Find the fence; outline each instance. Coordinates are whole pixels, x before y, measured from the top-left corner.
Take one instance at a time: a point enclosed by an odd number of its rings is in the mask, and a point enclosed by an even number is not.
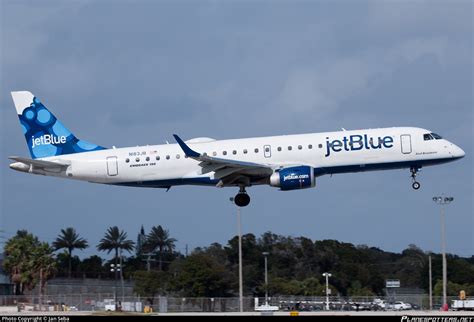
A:
[[[58,311],[67,310],[90,311],[106,311],[114,301],[114,293],[90,293],[92,294],[42,295],[44,296],[32,295],[15,296],[7,295],[0,296],[0,306],[17,306],[20,311]],[[151,308],[155,312],[239,312],[239,298],[234,297],[218,298],[155,297],[151,298],[143,298],[135,296],[121,296],[117,295],[117,303],[123,311],[143,312],[145,308]],[[429,297],[425,295],[398,295],[394,297],[354,297],[350,298],[336,297],[330,297],[329,309],[336,311],[361,310],[393,310],[399,308],[393,305],[397,302],[409,303],[414,310],[429,310]],[[317,311],[326,309],[326,297],[279,296],[269,298],[269,305],[278,306],[281,310],[292,311]],[[243,297],[243,311],[255,311],[255,297]],[[439,310],[442,305],[442,297],[433,297],[433,310]],[[264,298],[258,298],[260,304],[264,304]],[[447,299],[449,303],[457,297],[452,297]]]

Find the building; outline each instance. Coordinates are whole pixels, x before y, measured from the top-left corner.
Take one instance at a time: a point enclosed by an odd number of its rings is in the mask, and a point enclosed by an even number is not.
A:
[[[12,284],[8,275],[3,269],[4,255],[3,253],[0,253],[0,295],[13,295],[13,293],[14,285]]]
[[[140,232],[137,237],[136,249],[136,253],[137,257],[140,257],[143,253],[144,252],[143,248],[146,242],[146,237],[143,225],[142,224]]]

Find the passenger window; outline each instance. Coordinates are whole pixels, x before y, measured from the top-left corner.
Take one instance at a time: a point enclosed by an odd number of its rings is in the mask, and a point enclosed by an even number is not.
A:
[[[234,154],[232,155],[234,155],[238,154],[237,153],[236,149],[235,151],[234,149],[232,153]]]
[[[279,147],[278,146],[277,151],[282,151],[282,149],[283,148]]]
[[[257,149],[256,147],[254,150],[255,153],[258,153],[259,151],[258,147]]]
[[[147,162],[150,161],[150,157],[146,157],[146,160]]]
[[[222,151],[223,155],[227,155],[227,151],[223,151],[223,153]]]
[[[246,150],[245,148],[243,151],[244,154],[247,154],[248,152],[247,148]]]
[[[160,156],[156,156],[156,160],[159,161],[160,160]]]
[[[136,162],[140,162],[140,158],[137,157],[136,160]]]
[[[176,159],[180,159],[180,155],[178,153],[176,156]]]
[[[441,139],[443,138],[439,135],[435,133],[431,133],[432,136],[437,140]]]
[[[308,147],[308,149],[312,149],[313,148],[312,144],[309,144]]]
[[[324,146],[322,144],[318,144],[318,147],[321,148]]]
[[[298,149],[301,150],[302,150],[302,146],[300,145],[298,145]]]
[[[268,147],[266,147],[265,150],[265,152],[270,152],[270,148]]]
[[[425,141],[430,140],[432,140],[433,139],[431,135],[429,134],[424,134],[423,137]]]
[[[166,155],[166,159],[169,160],[170,158],[170,156],[168,155]]]
[[[128,158],[124,161],[127,163],[131,162],[130,161],[130,159]]]
[[[288,146],[288,150],[291,151],[292,150],[292,146]]]
[[[213,156],[217,156],[217,152],[215,150],[213,153]]]

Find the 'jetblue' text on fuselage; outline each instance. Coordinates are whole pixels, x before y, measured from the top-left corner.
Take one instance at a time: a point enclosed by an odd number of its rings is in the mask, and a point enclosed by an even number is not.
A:
[[[331,141],[327,136],[326,141],[326,152],[325,157],[330,157],[331,151],[335,152],[346,151],[356,151],[364,149],[367,150],[373,149],[392,148],[394,140],[392,136],[378,137],[370,137],[366,134],[362,135],[356,135],[344,136],[342,140],[336,139]]]

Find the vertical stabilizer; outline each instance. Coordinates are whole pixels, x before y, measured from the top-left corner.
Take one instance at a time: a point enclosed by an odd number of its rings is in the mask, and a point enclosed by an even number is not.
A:
[[[11,93],[24,135],[31,155],[34,159],[39,158],[69,154],[100,150],[106,149],[105,148],[79,139],[62,124],[31,92],[25,91],[10,92]]]

